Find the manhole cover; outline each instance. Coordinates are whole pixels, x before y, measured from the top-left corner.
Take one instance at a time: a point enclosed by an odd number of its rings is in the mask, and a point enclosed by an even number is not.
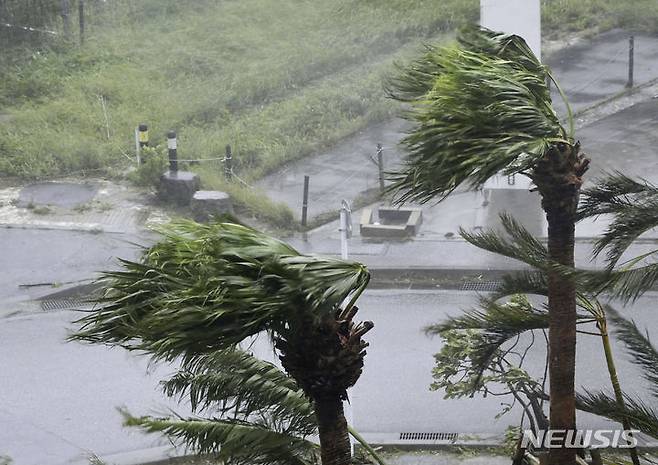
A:
[[[464,282],[461,290],[466,291],[491,292],[496,292],[502,283],[498,281],[471,281],[469,282]]]
[[[399,440],[408,441],[448,441],[453,442],[457,439],[458,435],[457,433],[437,432],[401,432],[400,435]]]
[[[62,299],[47,299],[41,301],[41,306],[42,310],[46,311],[63,310],[84,310],[88,308],[93,305],[91,303],[80,298],[66,298]]]
[[[18,206],[24,208],[33,205],[47,205],[63,207],[73,207],[87,203],[93,199],[97,192],[98,188],[92,184],[63,183],[55,182],[46,182],[30,185],[25,187],[20,191],[18,199]]]

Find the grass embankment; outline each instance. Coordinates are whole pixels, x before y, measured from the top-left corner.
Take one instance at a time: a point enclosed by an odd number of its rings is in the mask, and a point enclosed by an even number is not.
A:
[[[631,31],[658,34],[658,3],[654,0],[542,0],[542,32],[545,38],[552,39],[558,39],[565,33],[581,32],[587,29],[593,29],[597,31],[603,31],[615,28],[623,28]]]
[[[90,2],[87,39],[84,46],[54,42],[38,53],[15,48],[0,55],[0,113],[12,114],[11,121],[0,124],[0,175],[39,178],[82,172],[121,173],[132,165],[133,129],[140,121],[150,124],[152,144],[164,144],[164,133],[171,128],[178,132],[180,158],[222,158],[226,144],[232,144],[235,173],[249,183],[281,164],[317,152],[367,125],[390,117],[395,110],[385,98],[381,83],[394,61],[408,58],[424,42],[433,41],[459,24],[478,19],[478,0],[419,1],[415,0],[239,0],[115,0],[111,2]],[[583,28],[624,26],[651,32],[658,32],[658,4],[653,0],[546,0],[542,2],[544,34],[551,37]],[[218,163],[203,163],[193,168],[201,174],[206,188],[226,189],[254,214],[284,227],[291,222],[291,212],[238,183],[226,185]]]
[[[122,1],[93,22],[87,42],[81,47],[58,45],[11,66],[3,66],[0,87],[0,106],[13,116],[11,122],[0,125],[0,174],[33,178],[109,168],[120,171],[132,165],[133,129],[141,121],[149,124],[153,144],[163,144],[165,132],[172,127],[179,133],[179,157],[199,159],[222,157],[227,143],[233,147],[234,171],[248,183],[283,163],[317,152],[367,125],[389,117],[393,111],[382,90],[382,79],[394,63],[456,25],[477,18],[477,0],[450,0],[441,2],[344,0],[287,0],[195,1],[147,0],[140,2]],[[278,223],[287,224],[291,215],[282,207],[276,208],[253,193],[235,186],[226,186],[216,163],[196,165],[207,187],[227,188],[257,213],[268,213]]]

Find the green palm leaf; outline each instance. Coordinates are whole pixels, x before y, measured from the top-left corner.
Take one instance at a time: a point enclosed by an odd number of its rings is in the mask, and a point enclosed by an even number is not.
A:
[[[631,427],[635,428],[648,435],[654,438],[658,438],[658,412],[639,397],[635,397],[628,395],[624,395],[625,408],[621,407],[614,397],[604,392],[587,392],[577,396],[577,406],[580,410],[604,417],[620,423],[626,419],[630,422]]]
[[[314,457],[317,447],[310,441],[272,430],[267,427],[238,420],[222,419],[183,418],[169,417],[158,418],[148,416],[134,417],[124,412],[124,422],[126,426],[137,427],[149,433],[163,433],[176,442],[183,442],[200,454],[215,454],[219,460],[225,460],[228,465],[315,465],[316,461]]]
[[[520,37],[471,27],[460,31],[457,47],[427,48],[425,55],[410,66],[410,70],[392,80],[390,94],[395,98],[409,103],[408,118],[416,125],[403,142],[409,153],[402,171],[392,176],[391,190],[399,194],[399,202],[411,201],[426,202],[437,196],[444,197],[465,182],[471,187],[478,187],[497,172],[518,173],[528,170],[547,153],[552,144],[560,141],[567,143],[568,136],[554,111],[546,81],[548,73]]]
[[[81,328],[71,339],[124,346],[129,349],[145,351],[156,357],[174,358],[180,355],[207,353],[231,347],[248,337],[266,330],[284,330],[301,311],[321,316],[332,312],[350,296],[354,301],[367,285],[369,274],[363,265],[326,258],[301,255],[288,245],[247,227],[229,223],[202,225],[189,221],[179,221],[161,229],[162,240],[146,251],[140,262],[122,261],[123,270],[105,273],[100,283],[107,291],[98,301],[98,310],[80,320]]]
[[[189,401],[193,411],[217,413],[245,420],[257,416],[277,431],[293,434],[302,437],[317,433],[317,425],[312,404],[292,378],[271,363],[261,360],[242,350],[230,349],[199,356],[185,361],[182,368],[173,376],[162,383],[165,392],[167,396]]]
[[[594,253],[598,254],[607,249],[607,259],[610,270],[614,267],[631,244],[642,234],[658,225],[658,188],[643,180],[639,182],[617,172],[597,181],[595,186],[584,190],[583,195],[583,200],[579,209],[579,218],[594,217],[604,214],[612,215],[613,219],[601,238],[595,244]]]
[[[541,268],[546,268],[548,264],[548,251],[545,245],[538,240],[509,214],[505,213],[500,215],[503,228],[507,236],[504,236],[494,230],[477,233],[473,233],[460,229],[460,234],[465,240],[479,248],[520,261],[534,267]]]
[[[548,281],[545,273],[541,271],[531,270],[525,270],[506,274],[501,278],[501,282],[497,289],[492,293],[492,299],[497,300],[514,295],[519,294],[546,296],[548,295]]]
[[[632,357],[633,357],[634,363],[642,368],[645,379],[649,382],[652,393],[658,400],[658,351],[651,341],[647,332],[643,334],[637,326],[634,321],[625,319],[623,316],[609,306],[605,309],[609,320],[615,327],[615,335],[621,340]]]

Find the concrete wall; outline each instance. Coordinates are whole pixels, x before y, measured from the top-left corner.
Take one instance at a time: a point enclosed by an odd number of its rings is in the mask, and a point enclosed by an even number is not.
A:
[[[515,34],[524,38],[537,57],[541,60],[541,31],[540,0],[480,0],[481,12],[481,17],[480,24],[492,30]]]

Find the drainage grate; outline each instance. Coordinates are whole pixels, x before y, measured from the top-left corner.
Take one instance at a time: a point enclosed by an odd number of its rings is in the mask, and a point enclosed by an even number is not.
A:
[[[501,281],[471,281],[463,283],[461,290],[468,291],[493,292],[497,290],[501,285]]]
[[[399,440],[414,441],[448,441],[453,442],[457,440],[458,434],[456,433],[449,433],[427,432],[404,432],[400,434]]]
[[[89,308],[91,304],[82,299],[78,298],[69,298],[65,299],[49,299],[41,301],[41,306],[42,310],[46,311],[63,310],[80,310]]]

